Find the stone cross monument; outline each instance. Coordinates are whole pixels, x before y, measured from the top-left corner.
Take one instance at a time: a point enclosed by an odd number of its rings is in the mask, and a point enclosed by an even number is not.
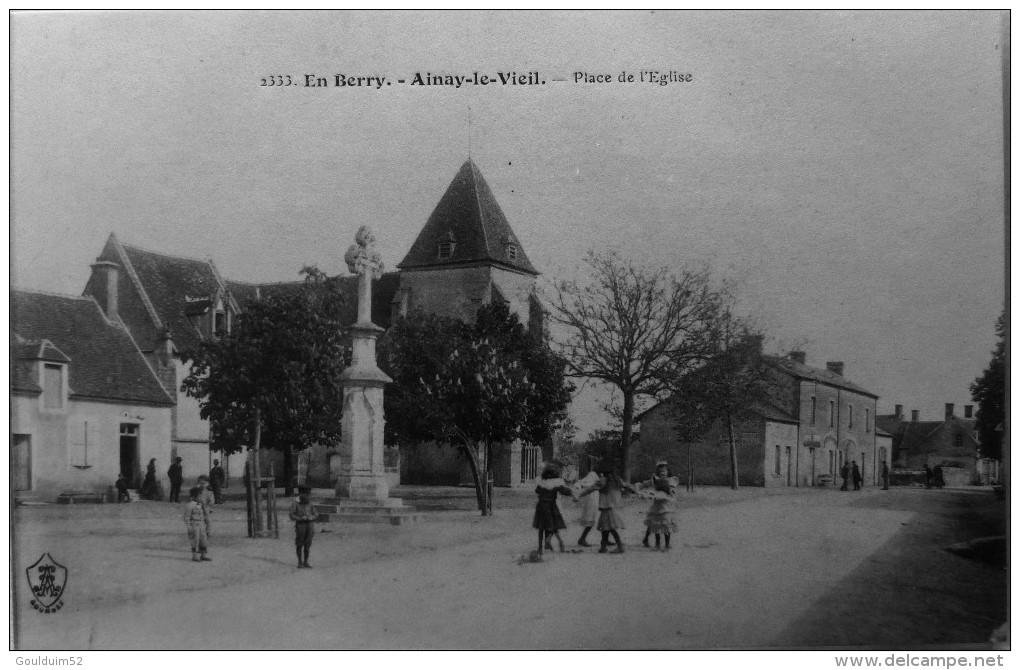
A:
[[[336,494],[338,498],[344,498],[383,501],[388,498],[389,491],[385,476],[383,458],[384,449],[383,436],[384,421],[383,402],[384,385],[393,381],[376,366],[376,339],[384,330],[371,322],[371,281],[381,277],[384,268],[379,253],[374,249],[375,238],[368,226],[362,226],[355,236],[356,244],[350,247],[345,256],[349,270],[358,276],[358,320],[351,329],[353,340],[352,364],[340,374],[344,395],[342,426],[342,446],[339,456],[332,459],[331,468],[337,481]]]

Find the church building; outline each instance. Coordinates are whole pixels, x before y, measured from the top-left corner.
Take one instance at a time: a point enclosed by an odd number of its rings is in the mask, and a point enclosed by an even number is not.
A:
[[[143,249],[124,243],[111,233],[83,292],[106,310],[109,319],[123,324],[167,393],[175,400],[165,452],[158,461],[165,467],[173,457],[182,456],[186,478],[208,471],[210,459],[208,422],[200,418],[198,402],[179,391],[190,364],[182,356],[199,342],[227,333],[248,302],[275,291],[292,290],[302,282],[254,283],[224,279],[211,260],[197,260]],[[538,274],[475,162],[467,160],[455,176],[395,272],[386,272],[373,286],[372,319],[386,329],[395,317],[416,309],[470,321],[482,304],[502,299],[528,328],[544,328],[544,312],[534,290]],[[454,484],[463,482],[466,464],[453,446],[421,445],[397,455],[396,448],[386,450],[391,483]],[[512,486],[535,479],[542,456],[540,448],[515,444],[496,449],[500,459],[494,463],[497,485]],[[312,448],[303,458],[299,475],[315,486],[329,486],[328,453]],[[356,277],[350,276],[343,282],[353,324],[357,292]],[[234,468],[227,467],[231,476],[241,475],[236,455]]]

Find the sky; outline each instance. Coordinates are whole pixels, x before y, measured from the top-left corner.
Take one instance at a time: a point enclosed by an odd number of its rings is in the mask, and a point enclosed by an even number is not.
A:
[[[941,419],[944,403],[970,404],[969,385],[988,363],[1005,297],[1002,66],[1002,29],[996,12],[652,12],[524,13],[470,12],[393,13],[74,12],[20,13],[11,16],[11,283],[17,287],[79,295],[110,232],[126,244],[186,257],[211,258],[226,278],[256,282],[293,280],[305,264],[344,274],[343,255],[359,225],[371,225],[388,268],[400,261],[470,151],[547,289],[552,281],[577,277],[587,249],[613,249],[650,267],[712,266],[718,280],[735,284],[740,307],[767,331],[772,350],[804,349],[810,365],[843,360],[847,378],[879,395],[878,413],[918,409],[922,419]],[[413,76],[535,71],[539,85],[411,86]],[[582,433],[606,425],[601,393],[586,390],[573,409]],[[305,87],[305,74],[334,83],[337,75],[387,78],[388,86]],[[690,75],[692,80],[665,84],[617,81],[645,70]],[[609,83],[575,81],[576,73],[612,76]],[[269,76],[291,77],[292,86],[260,86]]]

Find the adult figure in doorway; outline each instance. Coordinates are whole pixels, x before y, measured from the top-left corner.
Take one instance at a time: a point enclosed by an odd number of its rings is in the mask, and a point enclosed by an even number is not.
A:
[[[863,479],[861,471],[858,465],[854,459],[851,468],[851,472],[854,490],[860,490]]]

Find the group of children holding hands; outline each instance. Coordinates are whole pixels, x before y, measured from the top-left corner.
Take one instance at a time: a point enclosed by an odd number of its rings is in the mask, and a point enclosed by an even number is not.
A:
[[[561,552],[566,551],[559,531],[567,528],[556,501],[559,495],[570,496],[576,501],[584,501],[579,521],[584,529],[578,541],[579,546],[590,546],[587,540],[588,532],[595,526],[601,533],[600,554],[609,552],[609,546],[616,545],[611,553],[624,553],[625,549],[619,531],[625,526],[618,510],[622,504],[622,492],[626,490],[652,500],[645,518],[646,532],[642,544],[648,548],[650,536],[655,535],[655,549],[659,551],[664,538],[664,551],[670,551],[670,536],[677,530],[673,505],[679,481],[669,474],[668,463],[660,460],[656,465],[656,473],[650,480],[633,485],[624,482],[611,466],[600,466],[570,487],[563,480],[558,466],[549,463],[544,469],[536,491],[538,498],[533,523],[538,532],[538,553],[542,555],[543,549],[552,549],[551,538],[556,537]]]

